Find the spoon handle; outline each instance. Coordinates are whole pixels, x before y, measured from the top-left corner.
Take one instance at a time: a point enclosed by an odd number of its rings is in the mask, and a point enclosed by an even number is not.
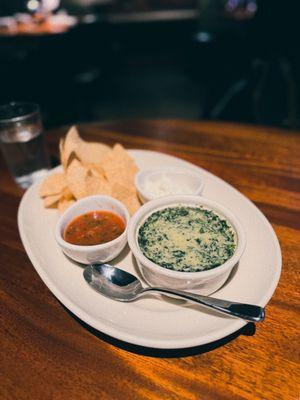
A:
[[[153,291],[158,292],[192,301],[200,304],[214,309],[220,312],[234,316],[245,320],[251,322],[256,322],[263,321],[265,314],[264,308],[255,305],[247,304],[240,303],[231,301],[218,299],[212,297],[200,295],[184,291],[176,290],[171,290],[166,288],[160,287],[149,287],[145,288],[143,292],[148,291]]]

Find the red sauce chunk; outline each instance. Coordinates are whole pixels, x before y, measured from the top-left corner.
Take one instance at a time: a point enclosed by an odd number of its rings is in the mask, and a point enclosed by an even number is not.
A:
[[[110,211],[95,210],[78,216],[69,223],[65,229],[63,237],[69,243],[77,245],[94,245],[106,243],[115,239],[123,233],[125,229],[125,222],[119,215]]]

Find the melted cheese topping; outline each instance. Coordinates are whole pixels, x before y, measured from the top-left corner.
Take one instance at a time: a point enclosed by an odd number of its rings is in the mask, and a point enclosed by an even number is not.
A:
[[[207,270],[219,266],[229,259],[233,254],[236,248],[236,235],[232,227],[228,221],[221,217],[213,211],[200,207],[179,206],[169,207],[155,212],[149,216],[139,229],[138,234],[138,242],[142,252],[149,259],[160,266],[177,271],[192,272]]]

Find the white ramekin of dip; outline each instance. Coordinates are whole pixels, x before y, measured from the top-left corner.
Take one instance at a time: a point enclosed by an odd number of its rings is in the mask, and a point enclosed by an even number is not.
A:
[[[246,245],[246,236],[243,228],[237,217],[230,211],[221,205],[213,201],[200,196],[184,195],[163,197],[149,202],[143,205],[134,215],[131,219],[128,228],[128,244],[135,257],[141,273],[145,280],[152,286],[160,286],[183,290],[193,290],[200,294],[207,295],[212,293],[219,289],[227,280],[233,268],[240,260]],[[166,208],[175,206],[200,207],[213,211],[221,217],[229,222],[236,236],[236,245],[235,250],[229,259],[222,264],[211,269],[195,272],[185,272],[169,269],[161,266],[153,262],[144,255],[138,243],[138,233],[140,228],[149,216],[155,212]]]
[[[150,169],[144,170],[137,173],[135,177],[135,185],[139,196],[143,204],[144,203],[164,196],[175,195],[201,195],[203,190],[204,185],[199,173],[187,168],[168,167]]]

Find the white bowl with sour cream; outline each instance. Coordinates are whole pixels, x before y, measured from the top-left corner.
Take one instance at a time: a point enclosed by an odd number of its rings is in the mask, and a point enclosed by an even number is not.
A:
[[[200,196],[184,195],[164,197],[151,201],[143,205],[134,215],[129,222],[128,231],[128,244],[135,257],[140,271],[146,282],[153,286],[159,286],[182,290],[191,290],[203,295],[207,295],[216,291],[225,283],[234,267],[239,261],[244,251],[246,244],[246,236],[243,228],[237,217],[231,211],[214,201]],[[139,230],[150,216],[157,211],[176,206],[197,207],[202,207],[207,210],[211,210],[221,218],[228,222],[235,234],[235,249],[232,255],[221,265],[205,270],[195,272],[177,271],[173,269],[169,269],[161,266],[152,261],[144,255],[139,244],[138,238]]]
[[[203,190],[204,185],[200,175],[198,173],[187,168],[167,167],[160,168],[162,167],[139,171],[135,177],[135,185],[139,196],[143,204],[144,203],[164,196],[175,195],[201,195]]]

